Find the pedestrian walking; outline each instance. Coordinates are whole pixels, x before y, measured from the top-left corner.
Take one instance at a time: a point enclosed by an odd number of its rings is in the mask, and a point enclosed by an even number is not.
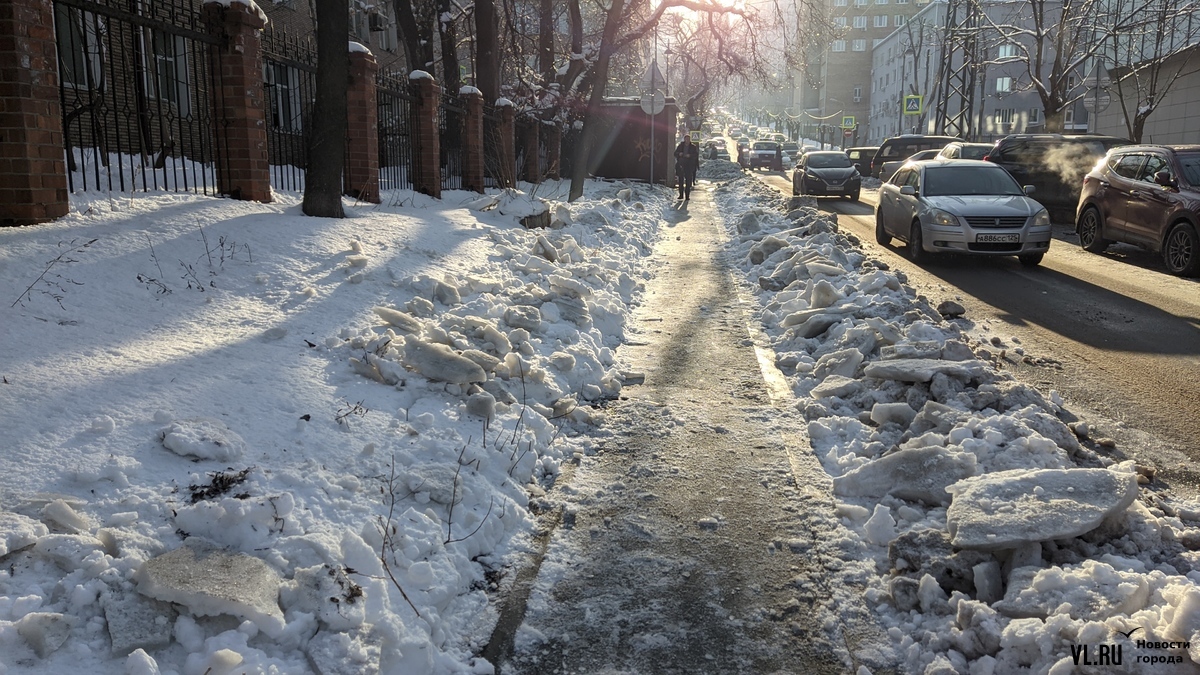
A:
[[[678,200],[690,200],[690,193],[695,180],[699,159],[699,148],[692,143],[690,135],[685,134],[682,141],[677,145],[674,154],[676,161],[675,167],[677,183],[679,188]]]

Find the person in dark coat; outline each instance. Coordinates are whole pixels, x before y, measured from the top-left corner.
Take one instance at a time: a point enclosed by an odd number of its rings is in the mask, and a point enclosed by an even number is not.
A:
[[[684,135],[683,139],[676,148],[674,154],[676,161],[675,167],[677,182],[679,189],[678,199],[688,200],[695,179],[699,161],[699,147],[692,143],[690,135]]]
[[[781,144],[776,143],[774,163],[773,167],[775,171],[783,171],[782,158],[782,151]]]

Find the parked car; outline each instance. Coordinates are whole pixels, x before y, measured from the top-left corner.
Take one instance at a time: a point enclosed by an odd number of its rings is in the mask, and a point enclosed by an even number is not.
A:
[[[1200,145],[1178,146],[1134,145],[1112,149],[1084,178],[1077,211],[1076,228],[1082,248],[1092,252],[1100,252],[1113,242],[1131,243],[1161,254],[1167,270],[1176,275],[1195,276],[1200,272]]]
[[[781,145],[783,152],[794,159],[798,159],[801,154],[801,152],[799,144],[793,141],[784,141]]]
[[[884,162],[893,161],[901,161],[920,151],[933,149],[939,150],[948,143],[962,140],[955,137],[939,136],[913,135],[909,134],[888,138],[882,143],[872,159],[870,170],[873,177],[885,179],[889,176],[881,175],[882,166]]]
[[[910,258],[915,262],[926,260],[933,252],[949,252],[979,255],[1016,255],[1023,266],[1037,266],[1050,246],[1051,230],[1049,214],[1043,206],[1029,197],[1032,187],[1019,185],[1007,172],[990,163],[974,160],[928,160],[906,163],[881,187],[876,214],[876,241],[887,246],[895,236],[905,241]]]
[[[845,152],[861,175],[869,175],[871,161],[879,148],[875,146],[867,147],[855,147],[846,149]]]
[[[977,160],[982,159],[988,155],[994,148],[994,144],[986,143],[976,143],[954,142],[948,144],[942,148],[938,155],[938,158],[947,159],[968,159]]]
[[[780,148],[779,144],[773,141],[757,141],[752,144],[750,153],[749,166],[751,169],[762,168],[773,168],[775,165],[776,151]]]
[[[900,168],[904,164],[909,161],[920,161],[934,158],[938,156],[939,150],[933,149],[928,150],[923,150],[903,159],[885,162],[883,163],[879,174],[881,179],[886,180]]]
[[[993,149],[984,159],[1004,167],[1021,185],[1035,185],[1038,201],[1045,205],[1056,222],[1073,222],[1080,196],[1081,179],[1111,148],[1131,144],[1128,140],[1112,136],[1044,134],[1017,134],[1004,137],[997,141]]]
[[[792,175],[792,195],[831,196],[844,196],[855,202],[859,199],[861,184],[861,177],[851,160],[843,151],[811,151],[799,158]]]

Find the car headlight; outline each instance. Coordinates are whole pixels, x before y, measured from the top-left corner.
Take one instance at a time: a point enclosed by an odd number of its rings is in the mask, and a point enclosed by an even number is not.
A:
[[[930,214],[931,220],[933,224],[945,227],[955,227],[960,226],[958,219],[955,215],[940,209],[933,209]]]
[[[1049,227],[1051,224],[1050,215],[1046,209],[1042,209],[1034,216],[1033,227]]]

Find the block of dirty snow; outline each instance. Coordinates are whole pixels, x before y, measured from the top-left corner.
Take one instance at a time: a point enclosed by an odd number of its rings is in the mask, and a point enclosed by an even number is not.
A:
[[[834,494],[853,497],[880,497],[890,494],[903,499],[916,500],[932,504],[941,504],[951,501],[946,487],[976,474],[976,456],[968,452],[955,452],[939,447],[925,447],[901,450],[869,462],[833,480]]]
[[[49,558],[60,564],[64,569],[74,570],[83,566],[86,558],[97,552],[104,550],[103,543],[97,538],[87,534],[58,534],[43,537],[38,540],[34,548],[36,554]]]
[[[240,457],[245,450],[245,441],[220,420],[206,417],[198,417],[179,420],[173,422],[159,431],[159,435],[164,447],[181,456],[222,461],[228,461]]]
[[[1005,597],[992,606],[1000,613],[1013,618],[1039,617],[1044,619],[1053,614],[1065,613],[1077,620],[1100,621],[1112,616],[1137,612],[1145,607],[1150,591],[1147,577],[1142,574],[1117,570],[1109,564],[1095,560],[1084,560],[1081,564],[1043,569],[1024,567],[1014,570]],[[1192,637],[1190,631],[1182,639]]]
[[[901,611],[905,612],[915,609],[918,604],[918,593],[919,585],[917,580],[904,576],[895,576],[889,582],[889,592],[897,609]]]
[[[981,361],[976,360],[966,361],[946,361],[938,359],[902,359],[876,361],[869,363],[864,367],[864,376],[885,380],[894,380],[904,382],[930,382],[935,374],[940,372],[951,376],[969,379],[983,375],[986,371],[986,365]]]
[[[854,377],[859,366],[863,360],[862,352],[855,348],[851,348],[832,352],[822,355],[817,361],[813,368],[813,377],[823,380],[832,375],[839,375],[849,378]]]
[[[130,653],[125,662],[125,669],[126,675],[161,675],[161,671],[156,660],[143,650],[138,649]]]
[[[137,570],[138,591],[152,598],[184,605],[195,615],[212,616],[226,614],[253,621],[266,635],[278,637],[284,628],[284,618],[278,604],[280,580],[276,572],[260,559],[244,554],[221,549],[210,543],[192,538],[179,548],[146,561]]]
[[[124,655],[139,649],[152,650],[168,646],[171,642],[176,612],[171,604],[154,600],[137,593],[118,591],[103,597],[102,604],[114,655]]]
[[[425,342],[412,336],[405,336],[404,364],[429,379],[456,384],[463,384],[486,381],[487,375],[475,361],[455,353],[446,345]]]
[[[992,560],[975,565],[972,569],[976,594],[976,599],[989,604],[1001,599],[1003,595],[1003,581],[999,562]]]
[[[964,315],[966,311],[964,307],[956,301],[948,300],[940,303],[936,309],[938,313],[945,317],[958,317]]]
[[[837,396],[842,397],[856,392],[862,389],[862,382],[852,378],[834,374],[827,377],[819,384],[811,390],[811,397],[818,399]]]
[[[926,528],[904,531],[888,544],[888,558],[894,568],[907,575],[919,576],[930,574],[946,592],[970,593],[974,588],[975,584],[973,567],[994,559],[989,553],[967,550],[955,550],[950,544],[949,537],[941,528]]]
[[[955,547],[989,550],[1015,548],[1025,543],[1072,538],[1097,528],[1105,518],[1129,507],[1137,495],[1138,486],[1135,473],[1100,469],[1071,468],[1073,469],[1010,470],[965,479],[946,488],[954,496],[947,512],[947,528]]]
[[[18,634],[25,640],[38,656],[44,659],[62,647],[70,635],[72,624],[72,619],[60,613],[44,612],[34,612],[25,615],[15,623]]]
[[[902,428],[906,428],[914,419],[917,412],[905,402],[895,403],[877,403],[873,405],[870,414],[871,421],[880,426],[889,423],[898,423]]]
[[[889,543],[896,535],[895,527],[896,523],[888,507],[882,504],[877,504],[872,515],[864,525],[864,535],[867,541],[876,545],[884,545]]]
[[[319,631],[307,644],[306,651],[310,664],[318,675],[378,675],[381,651],[380,641],[376,635],[359,630],[346,632]]]
[[[85,532],[91,529],[91,522],[87,517],[74,510],[71,505],[61,499],[55,499],[46,504],[41,511],[41,515],[44,522],[70,532]]]
[[[39,537],[45,536],[50,533],[46,525],[26,516],[0,510],[0,557],[12,552],[26,547],[35,543]]]
[[[823,279],[816,282],[813,286],[810,303],[810,307],[815,308],[825,308],[844,298],[844,294],[835,288],[828,280]]]
[[[387,323],[404,333],[411,334],[419,334],[423,326],[420,321],[407,313],[395,309],[379,306],[373,308],[373,312]]]
[[[468,396],[465,404],[467,413],[486,420],[492,419],[495,414],[496,398],[485,390]]]
[[[514,306],[506,309],[503,317],[505,322],[510,326],[514,328],[522,328],[531,331],[535,331],[541,326],[541,313],[537,307],[527,306]]]
[[[362,625],[365,619],[366,600],[360,587],[350,579],[344,569],[324,564],[296,570],[293,580],[286,582],[281,586],[280,600],[287,611],[298,611],[313,614],[328,628],[335,631],[346,631]]]

